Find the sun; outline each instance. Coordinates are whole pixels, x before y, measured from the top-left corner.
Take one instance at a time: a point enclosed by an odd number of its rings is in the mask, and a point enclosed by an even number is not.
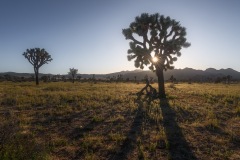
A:
[[[156,57],[154,57],[152,58],[153,62],[157,62],[158,60],[158,58]]]

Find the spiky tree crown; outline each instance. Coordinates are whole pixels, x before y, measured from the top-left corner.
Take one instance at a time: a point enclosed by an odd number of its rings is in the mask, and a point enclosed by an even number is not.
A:
[[[75,77],[76,73],[77,75],[78,69],[72,68],[68,69],[70,70],[69,74],[73,77]]]
[[[128,61],[135,59],[135,67],[143,69],[145,64],[145,66],[150,65],[149,69],[155,71],[157,66],[165,70],[169,69],[175,68],[172,66],[173,62],[177,60],[177,57],[181,56],[180,50],[184,47],[189,47],[190,45],[185,38],[186,34],[186,29],[180,25],[180,23],[174,20],[169,17],[160,16],[159,14],[154,14],[150,15],[144,12],[141,16],[136,17],[134,22],[132,22],[128,28],[122,30],[123,34],[127,40],[131,40],[130,44],[130,48],[128,51]],[[154,61],[152,57],[156,57],[159,61]]]
[[[48,62],[54,60],[50,57],[52,56],[46,51],[44,50],[46,49],[35,48],[31,48],[33,49],[27,49],[26,52],[23,53],[23,55],[34,67],[36,69],[40,68],[43,64],[47,64]]]

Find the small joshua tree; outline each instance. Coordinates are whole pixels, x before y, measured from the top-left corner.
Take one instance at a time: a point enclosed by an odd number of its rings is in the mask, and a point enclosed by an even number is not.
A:
[[[70,69],[69,75],[73,76],[72,77],[72,83],[74,83],[75,77],[78,71],[78,69],[70,68],[69,71]]]
[[[35,48],[31,48],[33,49],[27,49],[26,52],[23,53],[23,56],[32,64],[34,68],[35,76],[36,85],[39,85],[39,76],[38,78],[39,73],[39,69],[42,65],[46,64],[54,59],[51,58],[51,55],[46,51],[44,50],[46,49]]]
[[[137,79],[136,81],[137,77],[138,76],[134,76],[134,80],[136,83]]]
[[[172,83],[175,83],[176,82],[176,78],[172,75],[171,76],[169,79]]]
[[[164,78],[163,71],[169,69],[173,69],[173,62],[177,60],[177,57],[181,56],[180,50],[184,47],[189,47],[190,43],[187,42],[186,38],[186,29],[180,25],[180,23],[174,20],[169,17],[164,17],[163,15],[155,14],[150,15],[146,13],[144,13],[134,19],[136,20],[130,24],[129,28],[123,29],[122,32],[126,39],[131,41],[130,44],[130,48],[128,51],[128,61],[135,59],[135,67],[143,69],[145,65],[146,66],[150,65],[149,69],[155,72],[158,78],[158,82],[159,98],[166,98],[164,84]]]

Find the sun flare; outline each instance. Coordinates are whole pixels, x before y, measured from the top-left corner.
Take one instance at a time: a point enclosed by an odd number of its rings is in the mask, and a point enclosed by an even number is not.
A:
[[[156,57],[154,57],[152,58],[153,62],[157,62],[158,60],[158,58]]]

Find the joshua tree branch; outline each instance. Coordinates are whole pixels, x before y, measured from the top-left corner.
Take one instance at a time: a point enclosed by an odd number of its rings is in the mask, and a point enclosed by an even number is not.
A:
[[[129,38],[135,43],[143,46],[144,45],[141,41],[140,43],[138,40],[136,40],[133,36]]]

